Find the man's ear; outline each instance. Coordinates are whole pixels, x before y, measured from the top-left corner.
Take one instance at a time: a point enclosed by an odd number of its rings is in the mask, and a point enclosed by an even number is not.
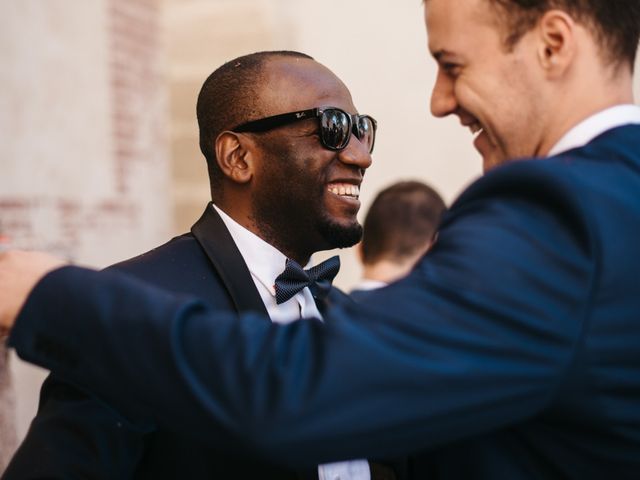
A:
[[[576,54],[576,24],[572,17],[564,11],[558,10],[548,10],[540,19],[538,25],[539,38],[538,55],[539,62],[550,78],[556,78],[560,77],[565,73],[572,63]]]
[[[254,164],[253,160],[254,144],[248,136],[244,134],[228,131],[223,131],[216,139],[215,143],[216,159],[220,169],[227,178],[236,183],[246,183],[250,181],[254,173]]]

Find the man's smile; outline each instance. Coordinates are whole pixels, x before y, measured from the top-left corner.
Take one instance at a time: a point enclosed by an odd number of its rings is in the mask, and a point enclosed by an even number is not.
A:
[[[331,193],[338,196],[344,197],[348,197],[358,199],[360,193],[359,186],[354,184],[346,183],[342,183],[334,182],[336,183],[331,183],[327,186],[327,190]]]

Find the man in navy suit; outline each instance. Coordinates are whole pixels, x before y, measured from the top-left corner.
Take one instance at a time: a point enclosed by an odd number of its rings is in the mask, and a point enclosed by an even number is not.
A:
[[[425,0],[425,13],[430,51],[440,66],[430,102],[435,116],[456,115],[473,133],[487,173],[459,196],[442,221],[437,242],[407,278],[380,291],[364,305],[340,306],[325,314],[325,322],[298,322],[285,326],[268,325],[255,314],[237,319],[214,311],[198,300],[179,298],[116,275],[66,267],[47,256],[17,252],[5,255],[0,268],[0,322],[8,329],[19,312],[9,341],[25,359],[48,367],[98,393],[135,417],[155,419],[221,446],[229,438],[242,438],[250,448],[276,459],[307,464],[329,460],[420,451],[412,468],[416,478],[460,479],[601,478],[636,479],[640,470],[640,271],[640,110],[633,104],[632,73],[640,32],[640,3],[636,0]],[[161,379],[149,378],[150,368],[128,369],[151,355],[167,374]],[[158,397],[168,386],[181,386],[170,399]],[[129,336],[149,337],[143,348]],[[83,339],[79,346],[68,337]]]
[[[321,312],[332,304],[350,300],[336,288],[314,298],[308,286],[278,304],[274,284],[288,257],[305,266],[315,251],[352,246],[360,239],[362,228],[357,220],[359,188],[365,171],[370,164],[374,130],[359,138],[350,132],[344,148],[330,150],[320,143],[318,120],[298,121],[259,133],[231,131],[233,127],[270,114],[330,106],[352,114],[356,112],[348,89],[332,72],[304,54],[293,52],[263,52],[235,58],[215,71],[202,86],[197,105],[201,150],[207,161],[213,200],[190,231],[151,251],[110,268],[179,294],[197,295],[216,308],[237,312],[259,312],[275,322],[287,323],[302,317],[321,317]],[[43,386],[39,412],[4,477],[8,479],[84,477],[94,479],[157,478],[242,478],[283,479],[314,478],[313,472],[290,472],[251,457],[222,454],[203,443],[165,429],[137,427],[98,400],[52,375]],[[366,460],[340,464],[319,466],[319,475],[332,479],[337,472],[343,479],[371,479]],[[354,117],[354,122],[369,122],[368,117]]]

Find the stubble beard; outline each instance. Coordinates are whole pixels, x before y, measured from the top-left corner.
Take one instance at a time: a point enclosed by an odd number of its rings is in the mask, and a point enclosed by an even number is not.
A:
[[[326,210],[325,201],[325,182],[308,176],[307,168],[297,166],[295,161],[289,158],[289,152],[277,150],[271,153],[278,161],[273,164],[267,175],[269,188],[263,188],[253,193],[253,220],[263,239],[287,255],[294,251],[301,257],[308,256],[317,251],[354,246],[361,238],[363,229],[355,217],[351,222],[340,222],[332,218]],[[282,178],[295,179],[293,183],[283,184]],[[309,159],[307,163],[313,164],[316,159]]]
[[[293,251],[299,256],[307,256],[317,251],[351,247],[360,241],[364,229],[355,218],[347,224],[336,221],[325,211],[320,211],[323,206],[322,196],[315,202],[299,202],[282,194],[283,189],[274,189],[254,195],[253,202],[254,207],[252,219],[260,234],[261,238],[289,256],[293,256]]]
[[[342,225],[324,216],[318,223],[317,228],[319,232],[329,246],[330,249],[335,248],[347,248],[352,246],[359,242],[362,237],[363,231],[363,227],[355,219],[350,225]]]

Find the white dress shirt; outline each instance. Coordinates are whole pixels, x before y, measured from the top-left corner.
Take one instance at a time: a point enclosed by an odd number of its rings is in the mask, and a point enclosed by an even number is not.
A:
[[[251,274],[252,278],[272,321],[276,323],[288,323],[303,318],[309,318],[313,317],[323,319],[316,305],[310,290],[306,287],[290,299],[278,305],[275,296],[275,280],[284,270],[287,257],[277,249],[235,221],[214,204],[213,206],[225,224],[241,254]],[[312,260],[303,268],[307,269],[312,266]]]
[[[571,129],[552,147],[547,156],[552,156],[574,148],[584,146],[596,137],[608,130],[621,126],[631,124],[640,124],[640,106],[629,104],[612,106],[593,115],[592,115],[575,126]]]
[[[223,221],[240,252],[251,274],[252,278],[272,321],[278,323],[289,323],[300,319],[313,317],[322,319],[309,288],[305,288],[290,299],[278,305],[275,296],[275,279],[285,268],[286,256],[277,249],[238,223],[214,204],[213,206]],[[368,460],[353,460],[349,461],[318,465],[318,472],[319,480],[370,480],[370,472]],[[307,269],[314,265],[312,260],[303,268]]]
[[[353,287],[351,291],[368,291],[382,288],[388,285],[388,282],[384,282],[382,281],[363,278],[360,282]]]

